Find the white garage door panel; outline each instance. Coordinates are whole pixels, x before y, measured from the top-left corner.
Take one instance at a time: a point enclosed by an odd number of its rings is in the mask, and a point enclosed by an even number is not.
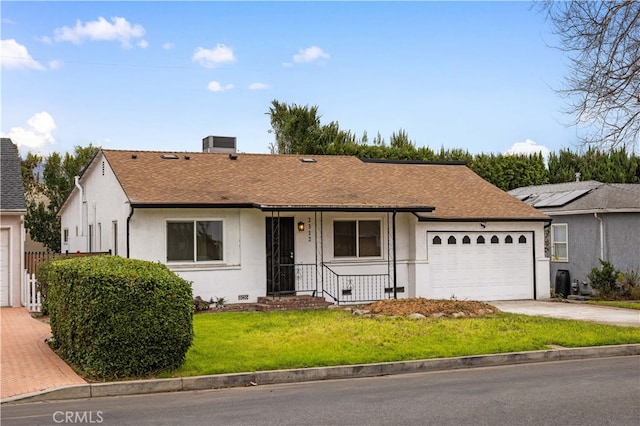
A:
[[[429,277],[427,282],[428,292],[434,298],[466,300],[509,300],[533,298],[533,264],[532,237],[531,233],[495,232],[491,233],[427,232],[428,246]],[[495,235],[500,241],[496,244],[491,244],[491,238]],[[480,236],[484,237],[486,243],[478,244],[476,240]],[[470,244],[463,244],[463,239],[466,235],[471,239]],[[448,244],[449,236],[455,237],[456,244]],[[509,234],[514,242],[509,244],[504,241]],[[441,244],[434,244],[433,238],[440,236]],[[522,234],[527,241],[520,244],[519,239]]]
[[[10,234],[8,229],[2,229],[0,232],[0,306],[9,306],[9,234]]]

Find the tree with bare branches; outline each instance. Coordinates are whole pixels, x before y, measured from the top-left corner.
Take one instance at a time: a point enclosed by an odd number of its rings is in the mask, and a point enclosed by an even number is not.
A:
[[[579,138],[584,145],[607,150],[623,147],[633,150],[637,146],[640,133],[640,1],[631,0],[613,1],[575,1],[547,1],[542,3],[542,9],[553,24],[554,32],[559,38],[559,48],[567,54],[570,62],[570,68],[563,87],[558,90],[568,100],[570,113],[574,116],[574,123],[580,130]]]

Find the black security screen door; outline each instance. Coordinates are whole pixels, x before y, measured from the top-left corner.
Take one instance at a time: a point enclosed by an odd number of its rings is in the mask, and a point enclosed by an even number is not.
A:
[[[267,288],[267,295],[294,294],[295,290],[294,223],[294,217],[267,217],[266,220]]]

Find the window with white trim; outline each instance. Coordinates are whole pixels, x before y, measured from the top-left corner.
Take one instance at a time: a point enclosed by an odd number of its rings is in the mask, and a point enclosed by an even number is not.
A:
[[[551,251],[553,261],[562,262],[568,262],[568,224],[551,224]]]
[[[167,262],[196,262],[219,261],[223,260],[223,222],[220,220],[207,220],[203,221],[195,220],[183,221],[167,221]]]
[[[334,237],[334,257],[381,257],[381,220],[351,220],[349,221],[334,221],[333,225]]]

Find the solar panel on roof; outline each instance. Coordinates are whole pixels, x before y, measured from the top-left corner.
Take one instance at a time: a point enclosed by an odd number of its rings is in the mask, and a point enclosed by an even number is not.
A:
[[[582,195],[590,191],[588,190],[573,190],[575,191],[570,191],[562,197],[557,200],[556,199],[557,206],[562,206],[576,199]]]
[[[565,191],[552,193],[540,194],[540,196],[533,205],[533,206],[537,208],[544,207],[560,207],[565,205],[571,202],[590,191],[590,189],[583,189],[579,190]]]
[[[535,207],[538,207],[541,203],[543,204],[551,197],[556,193],[541,193],[534,195],[531,199],[530,204]]]

